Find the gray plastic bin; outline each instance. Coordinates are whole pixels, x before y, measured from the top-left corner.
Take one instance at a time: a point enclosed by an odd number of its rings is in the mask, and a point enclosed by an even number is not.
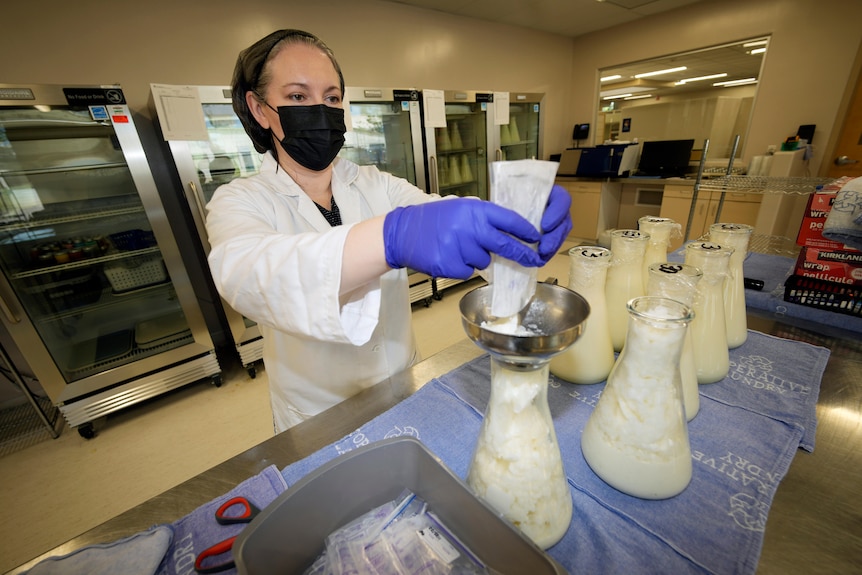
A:
[[[518,530],[472,493],[464,482],[447,468],[418,440],[409,437],[383,440],[352,451],[329,462],[300,480],[265,508],[242,532],[234,544],[233,553],[239,573],[243,575],[300,574],[323,552],[326,538],[331,532],[380,505],[397,498],[404,489],[409,489],[422,498],[452,532],[485,563],[491,573],[535,575],[563,575],[565,570]]]

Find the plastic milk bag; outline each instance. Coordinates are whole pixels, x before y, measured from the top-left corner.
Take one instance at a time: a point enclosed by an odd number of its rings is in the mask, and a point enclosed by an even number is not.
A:
[[[490,171],[490,189],[491,199],[494,203],[513,210],[521,215],[541,231],[540,224],[554,181],[559,164],[557,162],[537,160],[493,161]],[[514,316],[527,304],[534,294],[537,280],[538,268],[527,268],[513,261],[493,254],[488,281],[492,286],[491,314],[499,318]]]

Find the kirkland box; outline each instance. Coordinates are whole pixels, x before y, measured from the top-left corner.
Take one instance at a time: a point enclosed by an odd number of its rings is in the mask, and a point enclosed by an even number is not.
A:
[[[324,550],[326,537],[340,527],[385,503],[396,499],[407,488],[425,501],[457,538],[481,560],[491,574],[564,575],[565,570],[518,530],[472,493],[464,482],[447,468],[420,442],[413,438],[403,437],[379,441],[342,455],[317,469],[296,483],[265,508],[239,535],[232,550],[239,574],[245,575],[303,573]]]
[[[794,270],[795,275],[818,279],[834,283],[856,286],[862,286],[862,252],[854,250],[832,250],[813,247],[803,247],[800,252]]]

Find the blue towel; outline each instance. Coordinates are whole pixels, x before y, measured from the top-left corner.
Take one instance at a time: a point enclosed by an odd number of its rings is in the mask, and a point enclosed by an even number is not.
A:
[[[47,558],[25,573],[28,575],[113,575],[120,572],[130,575],[153,575],[166,553],[172,541],[172,529],[168,526],[157,526],[151,529],[114,542],[84,547],[64,556]]]
[[[260,510],[277,498],[287,487],[281,474],[275,466],[270,466],[257,475],[252,477],[241,483],[227,493],[199,507],[194,511],[175,522],[171,525],[174,535],[172,544],[166,553],[157,573],[161,575],[184,575],[195,572],[194,565],[197,555],[209,547],[238,534],[245,528],[247,524],[220,525],[215,518],[215,512],[226,500],[239,496],[244,496]],[[222,572],[226,574],[235,574],[237,569],[233,568]]]
[[[761,291],[745,289],[746,304],[748,308],[766,311],[777,317],[791,317],[862,333],[862,318],[818,308],[784,301],[785,281],[794,271],[796,259],[783,256],[749,252],[744,260],[743,271],[745,277],[764,281],[764,286]],[[684,262],[684,247],[668,254],[668,260],[674,262]]]
[[[837,193],[831,209],[824,224],[823,236],[828,239],[839,242],[856,249],[862,250],[862,177],[852,179],[845,183]]]
[[[701,411],[688,426],[694,462],[692,483],[681,495],[667,500],[649,501],[627,496],[608,486],[589,469],[580,451],[580,434],[605,383],[579,387],[551,378],[548,398],[574,502],[574,517],[567,534],[547,552],[571,573],[753,573],[757,567],[767,515],[776,489],[801,444],[812,449],[815,423],[814,409],[829,350],[802,343],[750,333],[750,341],[730,353],[735,368],[760,379],[757,369],[767,370],[773,381],[795,382],[809,391],[776,400],[775,392],[731,378],[702,387]],[[490,360],[486,354],[430,382],[414,395],[341,440],[282,470],[290,484],[325,462],[357,446],[391,436],[407,434],[420,438],[455,474],[465,478],[490,392]]]

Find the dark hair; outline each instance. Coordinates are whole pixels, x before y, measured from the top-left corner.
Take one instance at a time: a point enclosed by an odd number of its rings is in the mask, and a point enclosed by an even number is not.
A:
[[[344,92],[344,81],[342,72],[331,50],[318,38],[312,34],[297,29],[284,29],[272,33],[240,52],[235,67],[232,84],[232,102],[234,110],[258,152],[263,153],[273,149],[273,141],[269,130],[263,128],[254,117],[246,101],[246,93],[251,91],[258,95],[264,93],[270,80],[269,74],[265,73],[265,64],[279,52],[275,48],[301,43],[317,48],[329,57],[339,77],[342,96]]]

